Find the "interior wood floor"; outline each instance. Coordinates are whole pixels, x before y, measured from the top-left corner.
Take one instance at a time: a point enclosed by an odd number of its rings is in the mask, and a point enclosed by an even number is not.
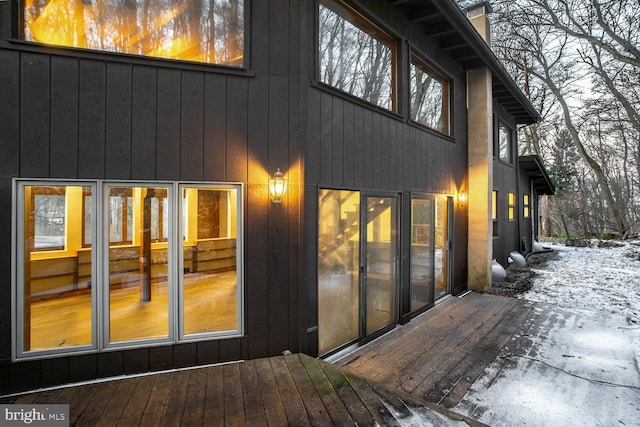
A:
[[[530,316],[533,310],[532,305],[518,299],[486,294],[470,293],[462,298],[450,297],[427,312],[350,354],[336,363],[350,372],[373,382],[382,384],[398,392],[408,393],[417,398],[449,407],[455,406],[489,363],[493,361]]]
[[[186,334],[233,330],[237,328],[237,283],[235,271],[214,273],[193,273],[184,276],[184,329]],[[92,311],[91,293],[33,302],[31,306],[31,350],[55,348],[63,346],[89,345],[92,339],[91,332]],[[140,301],[140,286],[131,286],[110,290],[110,341],[114,342],[146,338],[167,337],[169,333],[169,297],[166,280],[152,284],[151,301]]]

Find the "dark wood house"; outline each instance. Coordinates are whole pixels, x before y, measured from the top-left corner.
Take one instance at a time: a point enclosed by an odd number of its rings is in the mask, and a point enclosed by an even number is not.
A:
[[[115,376],[276,355],[288,350],[322,357],[376,337],[433,306],[438,299],[470,289],[487,289],[493,250],[492,191],[517,193],[516,205],[528,193],[532,213],[541,187],[531,184],[543,168],[535,159],[518,160],[513,146],[511,162],[494,160],[495,130],[507,124],[514,145],[516,126],[533,123],[539,118],[464,13],[450,0],[203,0],[196,2],[142,1],[0,0],[0,205],[0,378],[0,394]],[[472,19],[485,24],[484,4],[470,11]],[[504,244],[520,247],[521,228]]]

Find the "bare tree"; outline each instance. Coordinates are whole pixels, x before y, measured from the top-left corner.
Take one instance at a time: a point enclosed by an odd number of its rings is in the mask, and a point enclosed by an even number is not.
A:
[[[596,230],[605,231],[612,222],[619,236],[626,236],[634,220],[637,204],[634,199],[637,189],[639,172],[638,157],[640,89],[640,23],[637,11],[637,0],[499,0],[494,3],[494,47],[516,80],[521,82],[527,95],[538,108],[554,123],[561,122],[582,160],[589,170],[579,182],[582,187],[590,187],[589,176],[597,183],[596,191],[589,189],[589,197],[598,196],[598,200],[581,199],[586,203],[573,204],[589,211],[575,218],[581,224],[582,234]],[[542,155],[547,162],[555,160],[549,156],[553,130],[545,124],[525,129],[524,149]],[[576,188],[584,192],[588,188]],[[599,212],[605,208],[605,216]]]

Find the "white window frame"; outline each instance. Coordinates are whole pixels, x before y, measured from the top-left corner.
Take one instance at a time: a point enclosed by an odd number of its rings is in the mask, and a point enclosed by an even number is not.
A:
[[[177,219],[183,211],[185,198],[182,197],[184,188],[201,188],[206,189],[237,190],[236,207],[236,259],[237,289],[236,308],[238,329],[234,331],[218,331],[203,333],[184,334],[184,273],[184,257],[179,255],[184,253],[184,231],[185,221],[180,220],[177,236],[181,236],[179,241],[173,239],[177,246],[177,251],[173,251],[178,255],[178,302],[177,306],[178,322],[177,336],[179,341],[196,341],[205,338],[225,338],[232,334],[237,334],[231,336],[240,336],[244,329],[244,282],[243,239],[243,201],[242,186],[231,184],[219,184],[213,185],[209,183],[190,183],[180,182],[177,191],[178,196]],[[231,210],[231,204],[227,207]]]
[[[138,348],[155,345],[216,339],[242,337],[245,331],[244,314],[244,185],[240,183],[166,181],[61,180],[14,178],[12,184],[12,246],[11,261],[12,360],[40,359],[55,356],[92,353],[115,349]],[[91,230],[93,238],[92,243],[91,294],[92,302],[91,327],[91,344],[79,346],[24,351],[24,288],[25,274],[24,269],[25,253],[24,186],[75,186],[92,187],[91,207],[93,212]],[[109,243],[107,213],[104,208],[108,205],[108,186],[167,187],[169,204],[168,255],[169,329],[167,337],[143,339],[129,341],[109,342],[109,267],[108,263]],[[236,190],[236,218],[237,328],[232,330],[184,335],[184,323],[182,259],[179,255],[184,243],[182,237],[184,224],[180,215],[183,203],[182,192],[183,187]]]

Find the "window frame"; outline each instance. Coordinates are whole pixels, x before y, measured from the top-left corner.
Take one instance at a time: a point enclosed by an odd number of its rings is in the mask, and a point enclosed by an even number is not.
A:
[[[11,267],[12,271],[11,294],[12,324],[11,331],[12,339],[11,352],[13,361],[48,357],[54,355],[83,353],[95,351],[98,347],[99,336],[97,324],[97,297],[98,293],[96,287],[92,286],[90,291],[92,308],[91,319],[91,344],[60,348],[50,348],[39,350],[24,350],[25,330],[25,273],[24,268],[19,268],[25,265],[25,251],[24,236],[25,218],[24,188],[30,186],[58,186],[65,187],[91,187],[93,196],[91,202],[92,207],[95,213],[100,187],[96,181],[42,180],[19,179],[14,178],[12,184],[12,257]],[[96,251],[92,251],[91,260],[91,279],[97,277],[98,271],[98,260]],[[98,231],[96,222],[94,217],[91,225],[92,236],[96,236]],[[35,253],[42,253],[40,250]]]
[[[174,242],[177,247],[176,253],[178,258],[177,269],[178,280],[176,284],[178,289],[177,329],[177,341],[182,342],[190,342],[216,338],[225,338],[244,335],[245,326],[244,321],[245,317],[244,302],[244,215],[243,202],[244,196],[242,184],[226,183],[219,183],[213,186],[210,182],[197,183],[183,182],[178,182],[175,189],[176,196],[174,197],[178,202],[176,219],[173,223],[178,225]],[[184,229],[185,225],[182,216],[185,201],[183,190],[197,188],[223,190],[236,190],[236,225],[235,229],[236,241],[236,272],[237,276],[236,295],[237,329],[238,333],[234,335],[226,331],[217,331],[205,333],[185,333],[184,299],[184,256],[180,256],[184,251],[185,241],[183,237],[187,235]]]
[[[409,105],[408,116],[410,122],[416,125],[449,137],[453,137],[453,127],[451,110],[452,100],[451,94],[452,92],[452,79],[429,62],[419,53],[414,49],[410,50],[408,62],[408,80],[407,84],[408,92],[407,96]],[[412,101],[411,97],[412,87],[412,71],[414,67],[420,68],[423,72],[428,74],[442,85],[442,101],[441,105],[442,109],[441,115],[442,129],[437,129],[419,121],[412,117]]]
[[[39,359],[55,356],[103,352],[112,349],[143,348],[152,345],[241,337],[245,335],[244,280],[244,184],[233,182],[205,182],[191,183],[184,181],[121,181],[99,180],[73,180],[14,178],[12,182],[11,283],[11,355],[12,361]],[[94,285],[90,287],[91,305],[91,335],[90,344],[30,350],[25,350],[25,328],[31,323],[25,319],[25,256],[25,186],[55,186],[66,187],[91,187],[91,227],[91,280]],[[168,255],[167,272],[168,306],[168,337],[144,338],[127,341],[109,342],[109,262],[108,207],[110,186],[151,187],[166,187],[169,213],[169,241],[160,243],[167,245]],[[185,187],[199,187],[232,190],[236,191],[235,210],[236,260],[236,329],[185,335],[183,331],[183,295],[182,258],[178,252],[183,246],[182,232],[184,227],[180,210],[183,203],[181,190]],[[85,192],[81,196],[83,222],[78,233],[82,236],[77,250],[85,249],[84,220]],[[65,217],[70,208],[66,206]]]
[[[523,218],[530,218],[531,214],[531,212],[530,195],[525,193],[524,195],[523,193]]]
[[[316,60],[315,73],[315,79],[321,87],[334,91],[339,94],[385,112],[393,114],[400,114],[400,89],[399,78],[400,38],[376,20],[371,18],[363,11],[342,0],[317,0],[315,10],[315,16],[316,20],[315,33],[316,42],[314,47]],[[322,77],[321,32],[321,24],[320,13],[321,7],[324,7],[373,39],[390,49],[391,54],[390,61],[390,72],[391,72],[389,89],[390,93],[389,99],[390,107],[384,106],[366,99],[358,95],[342,89],[324,81]],[[382,38],[388,38],[387,43],[383,42]],[[344,15],[349,15],[353,19],[348,19]],[[367,25],[371,31],[366,30]]]
[[[15,8],[17,19],[14,20],[11,33],[14,39],[19,42],[42,47],[46,49],[50,48],[59,49],[80,54],[83,56],[93,56],[97,59],[104,60],[104,55],[111,55],[118,57],[126,56],[134,60],[136,59],[154,61],[158,61],[167,64],[180,64],[188,67],[202,70],[203,68],[210,71],[213,66],[221,71],[231,74],[247,75],[247,71],[250,69],[251,47],[250,37],[251,19],[251,4],[253,0],[243,0],[243,10],[241,14],[243,21],[243,27],[240,32],[243,38],[242,47],[242,65],[231,65],[222,63],[197,61],[195,60],[171,58],[163,56],[153,56],[142,54],[113,51],[46,43],[27,39],[25,31],[25,0],[16,0]]]

